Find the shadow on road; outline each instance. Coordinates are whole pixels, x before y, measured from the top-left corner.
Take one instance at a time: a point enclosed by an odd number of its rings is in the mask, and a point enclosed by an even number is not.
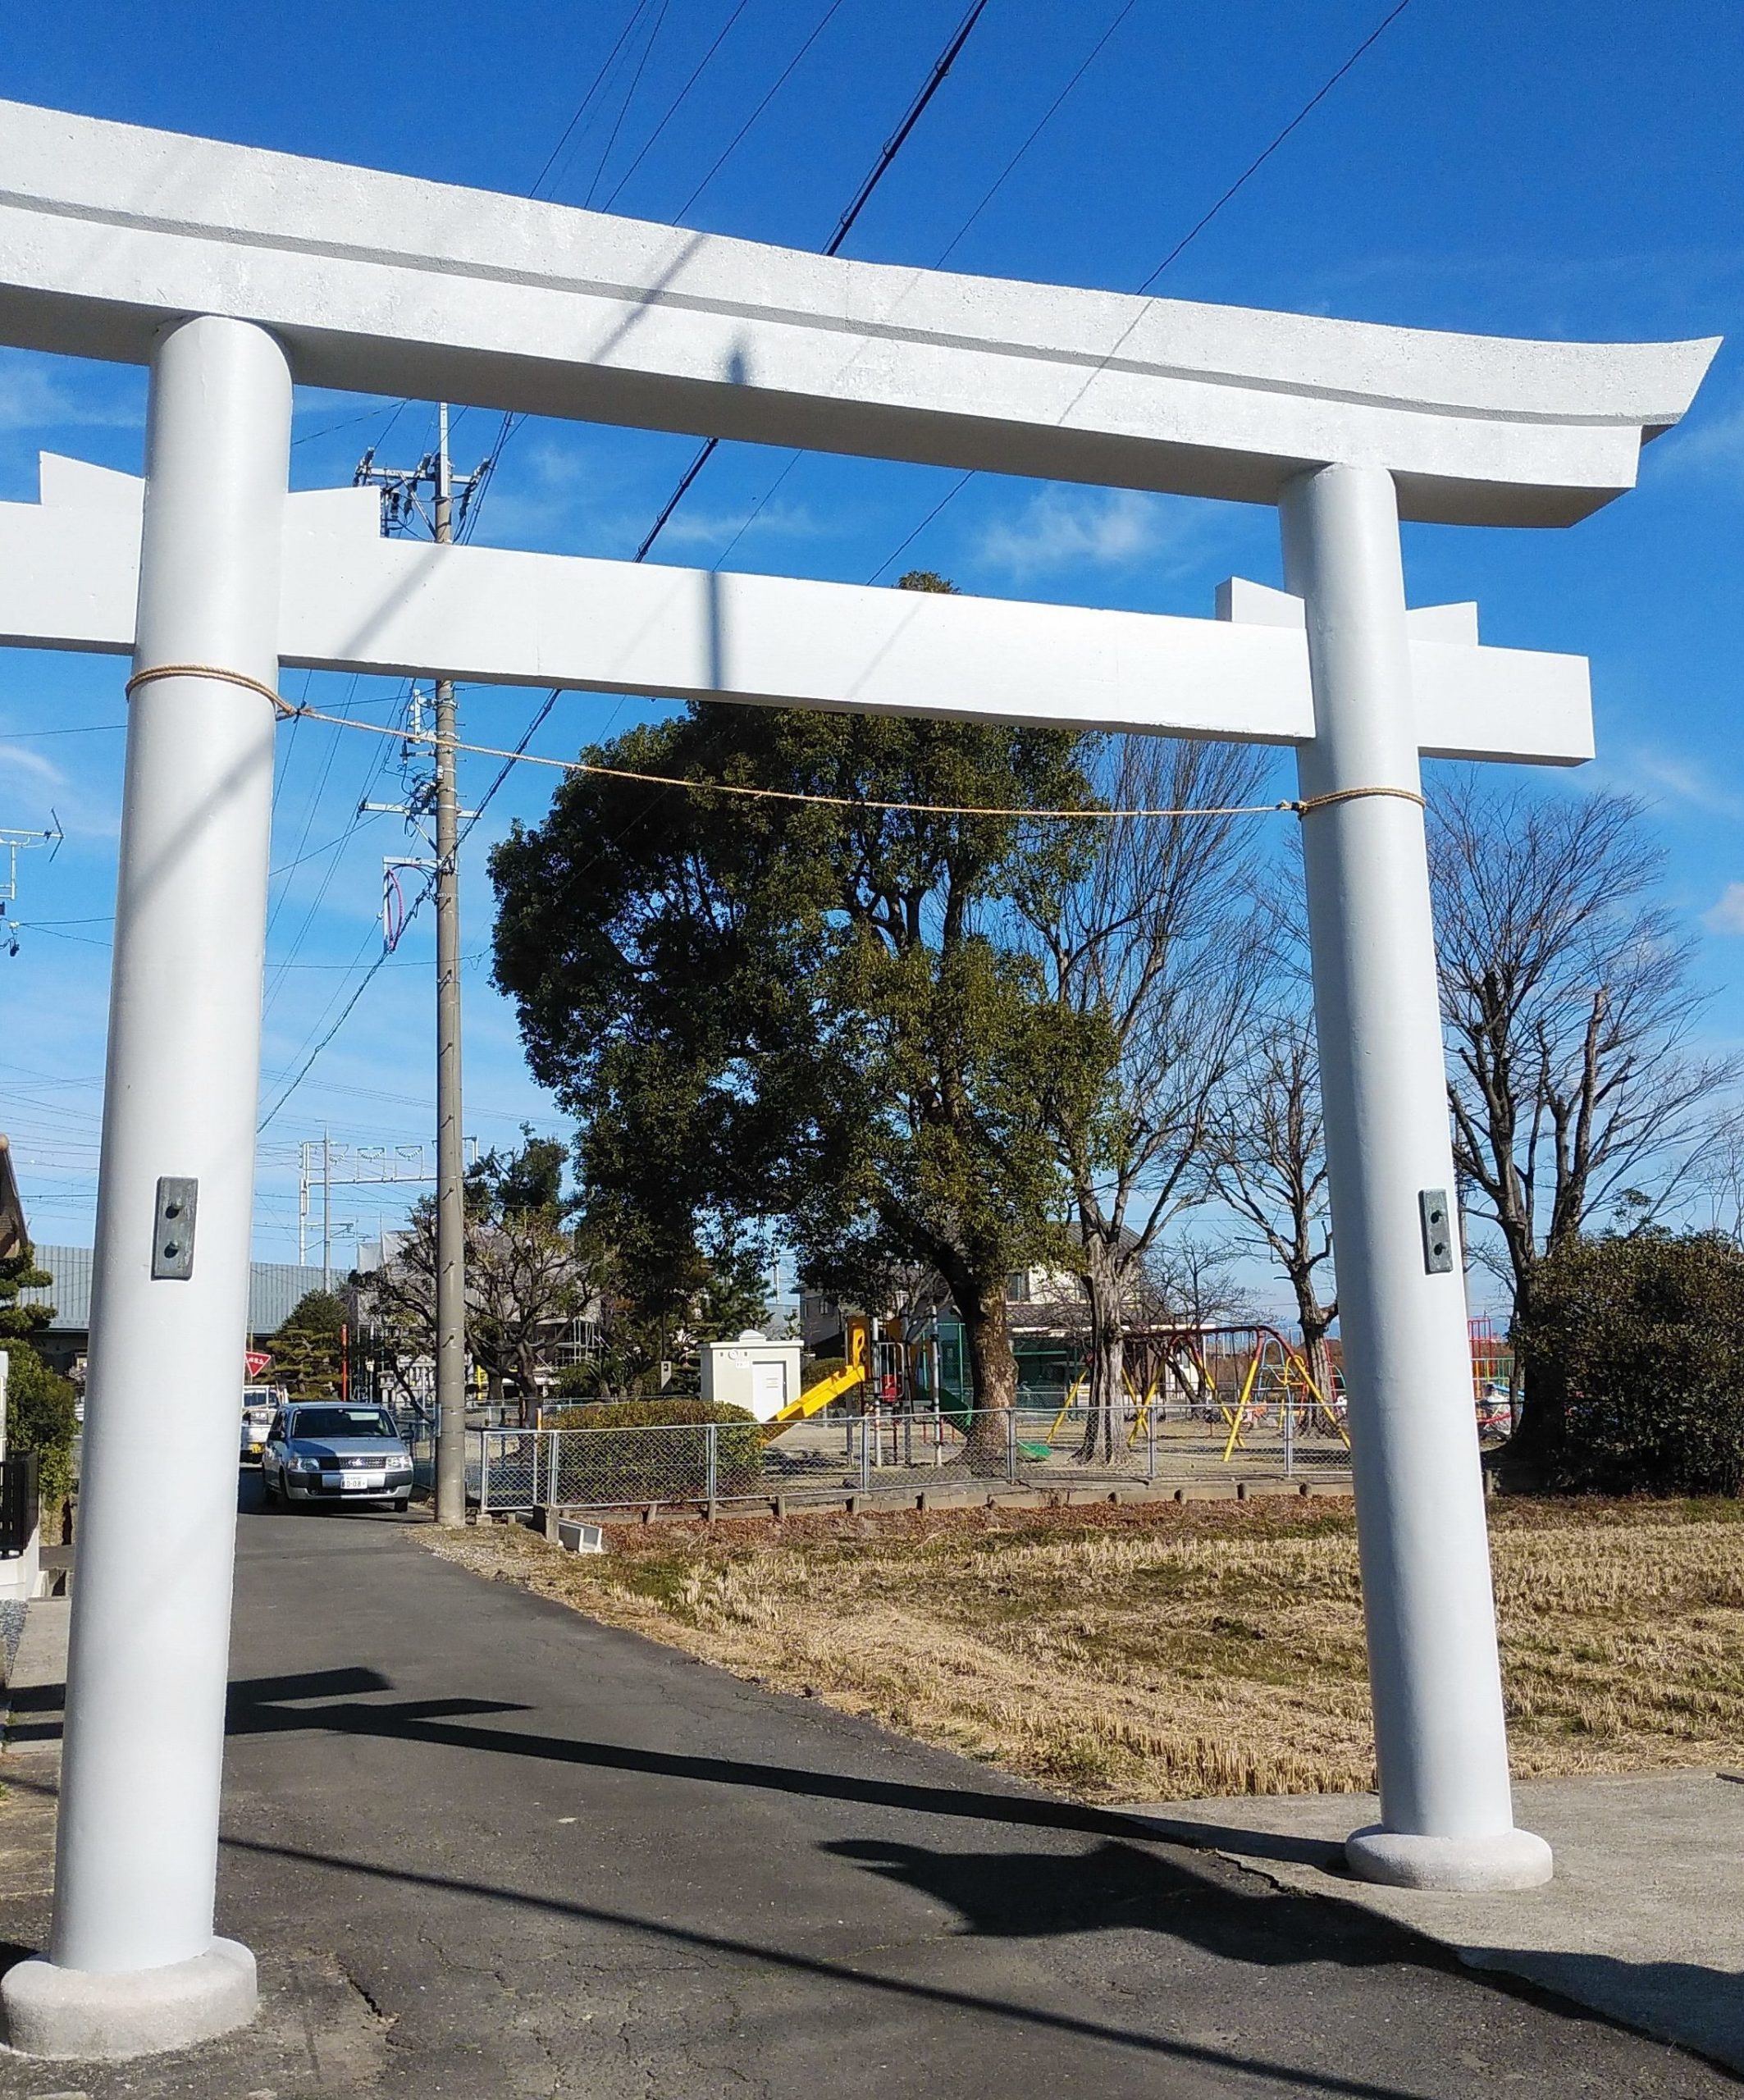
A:
[[[371,1736],[665,1778],[743,1787],[946,1816],[1141,1841],[1157,1838],[1141,1819],[1048,1796],[928,1786],[692,1754],[681,1754],[547,1735],[518,1728],[463,1725],[463,1719],[528,1711],[515,1702],[467,1699],[402,1700],[377,1704],[363,1696],[393,1691],[392,1681],[371,1669],[340,1669],[235,1682],[230,1688],[226,1732],[234,1736],[317,1731]]]

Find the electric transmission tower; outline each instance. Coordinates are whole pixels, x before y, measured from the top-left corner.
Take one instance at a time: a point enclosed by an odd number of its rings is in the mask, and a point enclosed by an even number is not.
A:
[[[434,856],[395,865],[428,869],[436,900],[437,966],[437,1268],[436,1299],[437,1432],[435,1512],[439,1523],[459,1526],[465,1522],[465,1278],[458,845],[459,812],[455,774],[456,701],[453,682],[439,678],[434,689],[434,772],[422,808],[415,788],[400,813],[422,823],[427,812],[434,817]],[[357,468],[354,484],[382,489],[384,532],[414,531],[421,523],[438,545],[453,541],[490,470],[488,459],[470,474],[454,475],[450,459],[448,407],[440,405],[438,447],[409,469],[382,468],[370,449]],[[422,740],[419,702],[414,691],[415,728],[408,744]]]

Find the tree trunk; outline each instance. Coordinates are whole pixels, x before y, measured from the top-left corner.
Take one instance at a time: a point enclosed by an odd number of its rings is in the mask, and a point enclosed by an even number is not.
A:
[[[1550,1460],[1562,1438],[1566,1395],[1556,1365],[1530,1363],[1531,1268],[1516,1275],[1510,1335],[1513,1344],[1510,1400],[1514,1410],[1514,1428],[1504,1445],[1486,1456],[1486,1462],[1508,1491],[1529,1492],[1544,1486]]]
[[[1311,1274],[1304,1271],[1292,1274],[1290,1280],[1297,1303],[1298,1322],[1303,1339],[1303,1355],[1310,1376],[1329,1409],[1335,1406],[1335,1385],[1326,1337],[1335,1313],[1335,1306],[1322,1304],[1314,1289]]]
[[[1125,1413],[1124,1322],[1121,1276],[1105,1241],[1092,1240],[1085,1246],[1086,1269],[1080,1281],[1089,1304],[1090,1317],[1090,1356],[1088,1405],[1084,1429],[1077,1454],[1080,1462],[1112,1463],[1119,1445]]]
[[[995,1278],[979,1280],[970,1287],[952,1292],[964,1321],[966,1348],[972,1386],[974,1413],[965,1452],[971,1471],[983,1476],[1004,1472],[1007,1463],[1010,1420],[1016,1395],[1017,1370],[1008,1327],[1005,1273]]]

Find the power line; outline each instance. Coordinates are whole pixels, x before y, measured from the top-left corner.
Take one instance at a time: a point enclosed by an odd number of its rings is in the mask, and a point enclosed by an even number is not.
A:
[[[749,3],[749,0],[737,0],[728,17],[621,177],[605,199],[605,208],[609,210],[686,99]]]
[[[1323,101],[1411,3],[1411,0],[1399,0],[1372,31],[1175,246],[1138,288],[1141,293],[1148,293],[1155,282]]]
[[[941,267],[967,234],[1071,94],[1137,4],[1137,0],[1125,0],[1122,7],[1004,167],[937,259],[934,267]]]
[[[873,164],[821,251],[827,257],[835,256],[952,69],[986,7],[988,0],[973,0],[895,129],[884,143]],[[711,436],[700,448],[635,553],[634,562],[643,562],[683,498],[719,445],[719,438]],[[821,24],[792,63],[796,64],[824,25]]]
[[[1176,244],[1137,288],[1139,295],[1148,294],[1160,277],[1317,108],[1411,4],[1411,0],[1396,0],[1396,3]],[[1114,345],[1092,369],[1057,421],[1063,421],[1144,320],[1155,301],[1148,297]],[[915,529],[874,570],[872,580],[881,575],[961,492],[979,470],[966,472]]]
[[[646,7],[647,0],[637,0],[622,30],[596,74],[527,194],[536,199],[609,72],[623,44]]]
[[[822,251],[827,256],[835,256],[888,169],[949,72],[985,8],[988,0],[974,0],[898,125],[881,150],[878,158]]]
[[[673,223],[680,221],[707,189],[840,10],[844,0],[832,0],[828,8],[778,77],[700,181],[673,215]]]
[[[629,87],[584,199],[585,207],[591,208],[596,189],[636,96],[666,16],[669,0],[661,0],[647,41],[630,82]]]
[[[1136,4],[1136,0],[1125,0],[1122,7],[984,194],[935,262],[935,268],[943,264],[1074,91]],[[805,456],[803,449],[794,451],[763,496],[756,503],[710,567],[718,572]],[[873,583],[922,532],[956,492],[955,487],[867,579]],[[670,509],[656,524],[655,534],[670,514]]]

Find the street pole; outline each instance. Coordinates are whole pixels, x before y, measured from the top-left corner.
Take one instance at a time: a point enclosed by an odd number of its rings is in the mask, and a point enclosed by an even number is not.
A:
[[[285,354],[263,329],[208,316],[170,326],[152,356],[144,508],[117,888],[89,1372],[50,1959],[15,1965],[0,1984],[12,2048],[53,2057],[114,2057],[185,2047],[247,2021],[257,2003],[253,1956],[212,1933],[236,1508],[236,1449],[247,1309],[277,670],[280,575],[292,395]]]
[[[1381,1811],[1380,1825],[1353,1834],[1346,1850],[1357,1873],[1382,1883],[1459,1891],[1532,1887],[1550,1877],[1550,1848],[1513,1824],[1462,1270],[1450,1202],[1454,1183],[1395,486],[1385,468],[1336,465],[1305,472],[1286,485],[1280,502],[1287,588],[1304,600],[1315,734],[1297,748],[1314,998]]]
[[[435,1473],[436,1517],[439,1525],[462,1527],[466,1520],[465,1436],[466,1427],[464,1170],[462,1135],[462,1069],[457,801],[455,760],[456,703],[453,682],[443,678],[436,683],[436,748],[437,1036],[436,1392],[438,1432]],[[441,406],[434,514],[435,539],[441,546],[452,543],[453,499],[446,404]]]
[[[330,1133],[324,1128],[322,1143],[322,1289],[324,1293],[331,1293],[331,1169]]]

